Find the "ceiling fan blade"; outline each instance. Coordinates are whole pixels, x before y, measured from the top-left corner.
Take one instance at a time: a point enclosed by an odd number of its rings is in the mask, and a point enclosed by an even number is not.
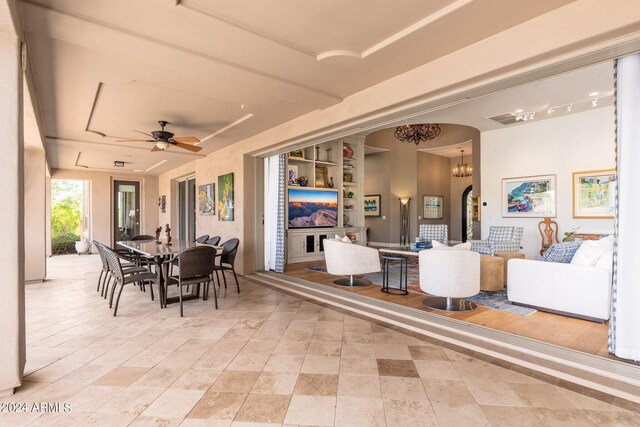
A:
[[[154,142],[154,140],[150,140],[134,139],[122,139],[120,140],[116,140],[116,142]]]
[[[133,130],[136,132],[142,134],[146,136],[154,138],[153,137],[151,134],[137,130]]]
[[[198,138],[190,136],[186,137],[175,137],[171,138],[176,142],[185,143],[196,143],[201,142]]]
[[[163,151],[155,145],[154,145],[152,149],[149,151],[153,152],[158,151]]]
[[[203,149],[202,148],[202,147],[195,146],[179,142],[175,142],[177,143],[173,144],[180,148],[193,152],[198,152]]]

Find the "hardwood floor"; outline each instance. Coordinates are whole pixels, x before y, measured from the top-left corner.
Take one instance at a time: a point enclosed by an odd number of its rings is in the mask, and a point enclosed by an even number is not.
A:
[[[350,288],[336,285],[332,283],[338,277],[326,273],[310,271],[308,267],[323,265],[323,262],[310,262],[286,265],[285,274],[290,276],[339,289],[398,304],[461,320],[502,331],[579,351],[621,361],[607,352],[608,323],[602,324],[538,311],[530,315],[526,316],[480,306],[476,310],[462,313],[448,313],[432,310],[423,305],[424,295],[414,293],[404,296],[390,295],[380,292],[381,287],[375,284],[370,286]]]

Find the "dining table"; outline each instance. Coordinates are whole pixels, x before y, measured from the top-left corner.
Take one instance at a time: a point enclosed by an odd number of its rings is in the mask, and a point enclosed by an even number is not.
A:
[[[163,308],[168,304],[179,302],[179,297],[167,297],[167,288],[166,283],[169,276],[169,268],[172,260],[181,253],[188,249],[199,246],[211,246],[186,240],[172,240],[170,245],[162,240],[157,241],[153,240],[139,241],[116,241],[117,245],[143,257],[152,260],[156,267],[159,277],[161,305]],[[183,296],[183,301],[199,299],[200,285],[192,286],[191,294]],[[221,246],[212,246],[217,252],[215,257],[221,257],[224,248]]]

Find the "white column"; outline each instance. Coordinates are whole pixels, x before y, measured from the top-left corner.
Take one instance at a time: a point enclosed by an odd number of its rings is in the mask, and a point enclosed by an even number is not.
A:
[[[0,372],[0,396],[12,393],[14,388],[21,385],[25,361],[25,330],[24,291],[24,202],[23,183],[24,179],[23,154],[22,89],[23,85],[22,80],[20,41],[15,33],[5,28],[0,28],[0,63],[2,67],[0,74],[0,144],[0,183],[0,202],[2,206],[2,231],[0,231],[0,258],[2,262],[2,278],[0,282],[0,358],[2,365]],[[6,4],[3,4],[0,12],[6,12]],[[6,16],[0,16],[0,22],[6,22]]]
[[[618,59],[617,96],[617,154],[618,184],[617,247],[616,249],[617,267],[614,277],[615,289],[613,293],[612,316],[610,327],[610,347],[617,357],[640,361],[640,311],[637,306],[640,299],[640,287],[638,283],[640,276],[640,247],[637,240],[640,235],[640,222],[638,216],[640,209],[640,199],[638,195],[638,179],[637,168],[640,163],[640,88],[640,53]]]
[[[24,160],[24,202],[25,206],[24,217],[24,224],[29,233],[25,237],[25,281],[44,281],[46,276],[47,226],[47,217],[46,162],[44,150],[26,149]]]

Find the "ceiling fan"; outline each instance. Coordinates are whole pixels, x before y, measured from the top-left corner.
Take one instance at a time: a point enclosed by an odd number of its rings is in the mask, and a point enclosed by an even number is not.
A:
[[[157,122],[161,125],[161,130],[155,131],[148,133],[137,130],[134,131],[152,138],[154,139],[129,139],[117,140],[117,142],[153,142],[156,144],[150,151],[162,151],[171,147],[172,145],[193,152],[199,152],[203,148],[192,144],[201,142],[198,138],[190,136],[186,137],[175,137],[173,133],[169,132],[164,129],[167,124],[170,124],[166,121],[161,120]]]

